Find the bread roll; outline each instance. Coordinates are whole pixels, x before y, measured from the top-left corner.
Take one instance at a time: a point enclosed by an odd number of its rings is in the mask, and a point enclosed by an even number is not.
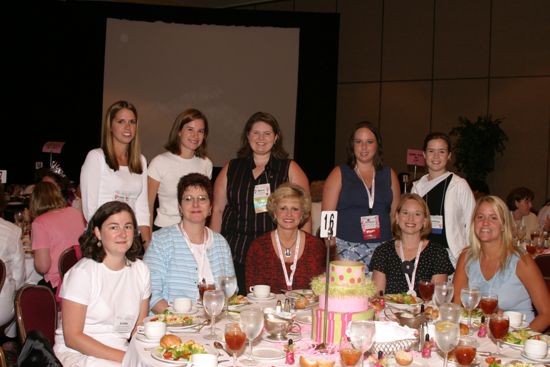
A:
[[[412,353],[407,351],[402,350],[395,352],[395,359],[398,364],[404,366],[406,366],[412,363],[413,359]]]
[[[169,348],[175,345],[181,344],[182,340],[177,336],[172,334],[167,334],[162,337],[160,341],[160,345],[164,348]]]
[[[468,335],[469,333],[469,328],[466,324],[460,323],[460,334],[463,335]]]

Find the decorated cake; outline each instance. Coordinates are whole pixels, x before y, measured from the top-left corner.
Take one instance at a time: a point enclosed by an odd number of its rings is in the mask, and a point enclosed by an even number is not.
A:
[[[319,298],[319,305],[312,310],[312,339],[319,343],[323,341],[324,321],[324,316],[327,312],[327,337],[326,342],[330,344],[338,344],[345,333],[348,324],[353,320],[368,320],[373,319],[374,311],[369,305],[369,297],[375,294],[375,285],[365,277],[365,263],[346,260],[339,260],[330,262],[329,273],[328,304],[325,304],[325,296],[326,274],[317,277],[312,280],[312,289]]]

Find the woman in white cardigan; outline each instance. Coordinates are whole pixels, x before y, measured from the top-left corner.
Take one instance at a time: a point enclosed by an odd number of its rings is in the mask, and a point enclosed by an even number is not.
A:
[[[466,180],[447,170],[447,164],[451,157],[451,143],[447,134],[434,132],[425,137],[423,149],[428,173],[413,184],[412,192],[421,196],[428,203],[432,225],[432,232],[430,236],[430,241],[437,242],[447,248],[451,262],[455,265],[462,249],[467,246],[470,223],[475,203],[475,198]]]

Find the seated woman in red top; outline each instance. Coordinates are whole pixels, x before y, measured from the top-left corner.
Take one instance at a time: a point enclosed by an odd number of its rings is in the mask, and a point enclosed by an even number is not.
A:
[[[246,288],[258,284],[270,285],[272,292],[279,292],[285,289],[303,289],[310,288],[310,282],[312,278],[324,272],[326,251],[324,243],[318,238],[299,229],[309,220],[311,209],[311,197],[300,186],[290,183],[286,183],[279,186],[268,198],[267,209],[277,226],[275,230],[266,233],[255,239],[252,243],[246,257]]]

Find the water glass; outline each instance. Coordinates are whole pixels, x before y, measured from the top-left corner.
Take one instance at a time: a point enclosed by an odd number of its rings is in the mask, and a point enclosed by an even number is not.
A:
[[[448,321],[454,323],[459,323],[460,317],[461,309],[460,305],[453,303],[445,303],[439,306],[439,320],[442,321]]]
[[[229,298],[233,296],[237,289],[237,281],[236,276],[231,276],[223,275],[218,278],[218,286],[219,290],[223,291],[226,297],[224,309],[224,313],[227,318],[228,315],[228,308]]]
[[[461,289],[461,293],[460,295],[462,304],[468,312],[468,326],[470,330],[472,326],[471,319],[471,315],[472,311],[476,308],[479,303],[481,299],[481,293],[479,288],[475,287],[465,288]]]
[[[203,305],[206,312],[211,318],[211,333],[203,338],[210,340],[218,340],[219,338],[216,334],[214,327],[216,317],[222,312],[225,301],[225,293],[220,290],[212,290],[208,291],[205,291],[203,297]]]
[[[264,323],[264,315],[261,309],[254,308],[250,308],[241,311],[240,316],[240,325],[245,334],[248,339],[249,343],[249,354],[247,358],[241,361],[242,365],[252,366],[257,365],[258,361],[253,357],[253,343],[254,339],[260,335],[263,329]]]
[[[439,306],[445,303],[449,303],[453,300],[454,290],[452,283],[437,283],[434,288],[433,301],[435,305],[439,308]]]
[[[447,321],[438,321],[435,326],[435,341],[440,350],[445,354],[444,363],[444,367],[447,367],[448,361],[448,353],[454,349],[458,344],[460,337],[460,331],[459,324]]]

